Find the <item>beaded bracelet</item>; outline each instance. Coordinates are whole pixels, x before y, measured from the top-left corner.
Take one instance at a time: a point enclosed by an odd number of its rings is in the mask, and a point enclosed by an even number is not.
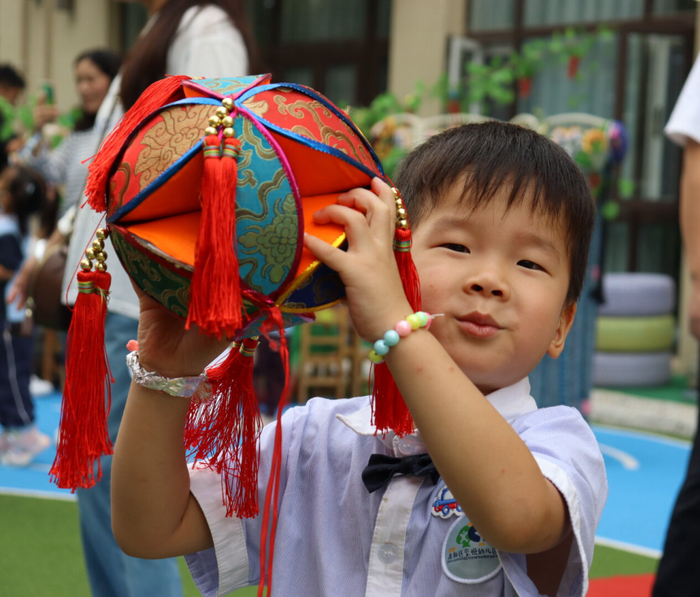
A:
[[[400,321],[396,324],[394,329],[389,330],[384,334],[383,338],[376,341],[369,353],[368,357],[371,362],[375,364],[383,363],[385,355],[389,352],[390,348],[396,345],[402,337],[408,336],[411,332],[420,328],[429,328],[434,318],[445,314],[438,314],[432,315],[423,311],[419,311],[406,317],[406,319]]]

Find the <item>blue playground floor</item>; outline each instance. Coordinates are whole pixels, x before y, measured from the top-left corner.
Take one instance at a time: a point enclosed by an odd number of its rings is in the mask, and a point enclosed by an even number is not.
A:
[[[609,498],[598,531],[598,543],[654,557],[660,556],[666,529],[676,495],[684,475],[690,451],[690,443],[644,433],[594,426],[594,431],[604,453],[609,483]],[[56,488],[49,480],[48,473],[54,458],[54,447],[43,452],[28,468],[20,469],[0,466],[0,493],[69,500],[75,499],[69,491]],[[36,399],[37,423],[42,431],[55,438],[60,416],[60,395],[56,393]]]

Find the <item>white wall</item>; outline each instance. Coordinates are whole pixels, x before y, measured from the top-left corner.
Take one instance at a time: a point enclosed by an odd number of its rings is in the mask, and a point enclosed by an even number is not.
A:
[[[446,70],[447,58],[447,45],[450,34],[464,35],[466,26],[466,3],[462,0],[393,0],[389,58],[388,89],[400,97],[412,92],[416,81],[424,83],[428,88],[433,86]],[[425,116],[434,115],[440,112],[439,100],[432,98],[425,98],[419,114]]]
[[[117,38],[116,25],[113,19],[115,12],[113,0],[73,0],[73,11],[56,8],[56,0],[0,0],[0,62],[9,62],[19,69],[27,79],[27,93],[32,95],[38,92],[42,83],[48,79],[54,86],[57,104],[61,110],[67,110],[78,102],[74,87],[73,66],[74,58],[82,51],[99,47],[113,47]]]

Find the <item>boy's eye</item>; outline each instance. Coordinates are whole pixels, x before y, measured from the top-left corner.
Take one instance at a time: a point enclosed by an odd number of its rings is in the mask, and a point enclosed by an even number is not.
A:
[[[469,249],[465,246],[457,243],[445,243],[441,246],[451,251],[453,251],[463,253],[470,253]]]
[[[518,265],[523,267],[527,269],[537,270],[544,271],[544,268],[543,268],[539,265],[531,261],[527,260],[522,260],[518,262]]]

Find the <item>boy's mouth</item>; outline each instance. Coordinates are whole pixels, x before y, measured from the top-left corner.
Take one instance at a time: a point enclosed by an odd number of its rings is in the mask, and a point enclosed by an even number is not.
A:
[[[480,338],[489,338],[496,334],[502,327],[489,315],[475,311],[463,316],[457,318],[463,331],[469,335]]]

